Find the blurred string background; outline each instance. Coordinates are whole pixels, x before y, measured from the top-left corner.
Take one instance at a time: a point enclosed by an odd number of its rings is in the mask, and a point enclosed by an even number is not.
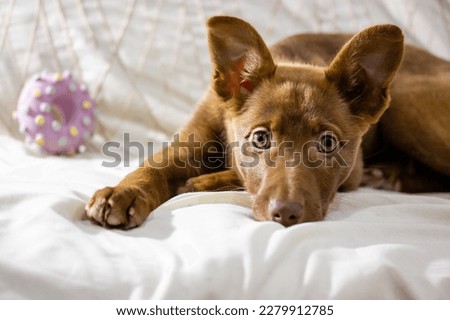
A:
[[[202,96],[208,84],[211,72],[207,44],[205,22],[209,16],[224,14],[241,17],[253,24],[269,45],[294,33],[309,32],[340,32],[353,33],[373,24],[384,23],[394,23],[403,29],[407,42],[427,49],[439,57],[450,59],[450,0],[287,0],[267,1],[245,0],[84,0],[0,0],[0,133],[22,139],[11,116],[22,86],[31,75],[44,70],[55,71],[70,70],[78,80],[85,82],[98,104],[96,137],[88,149],[95,152],[103,142],[112,139],[121,140],[124,132],[131,132],[132,139],[143,142],[167,140],[188,119],[196,103]]]

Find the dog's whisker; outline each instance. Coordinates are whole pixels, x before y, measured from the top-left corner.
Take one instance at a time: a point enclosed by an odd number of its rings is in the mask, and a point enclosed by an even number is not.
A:
[[[337,194],[335,198],[332,203],[332,205],[341,204],[352,207],[353,205],[354,207],[354,203],[350,201],[345,197],[338,194]]]

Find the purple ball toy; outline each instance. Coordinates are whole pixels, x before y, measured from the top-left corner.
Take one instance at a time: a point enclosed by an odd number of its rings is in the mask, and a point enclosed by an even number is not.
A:
[[[44,72],[27,81],[21,93],[18,103],[16,115],[19,125],[19,131],[25,134],[26,143],[37,145],[46,154],[73,154],[77,152],[84,152],[85,148],[83,143],[92,136],[94,129],[94,115],[95,101],[89,96],[86,86],[75,81],[68,71],[61,73],[54,73]]]

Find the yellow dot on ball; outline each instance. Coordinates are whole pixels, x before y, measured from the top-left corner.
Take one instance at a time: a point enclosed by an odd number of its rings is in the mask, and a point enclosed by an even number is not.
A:
[[[58,73],[55,73],[54,78],[55,81],[61,81],[63,78],[62,74],[60,72],[56,72]]]
[[[70,128],[70,133],[72,136],[76,136],[78,135],[78,131],[77,127],[73,126]]]
[[[36,136],[35,139],[35,143],[40,146],[43,146],[45,144],[45,140],[42,136],[38,135],[40,136]]]
[[[41,126],[45,124],[45,120],[44,116],[40,115],[37,115],[39,116],[36,116],[34,120],[35,120],[35,124],[39,126]]]
[[[91,104],[88,100],[84,100],[82,103],[82,107],[85,109],[87,109],[91,108]]]
[[[33,96],[37,98],[41,97],[42,93],[40,89],[39,88],[35,88],[37,89],[34,89],[33,94]]]

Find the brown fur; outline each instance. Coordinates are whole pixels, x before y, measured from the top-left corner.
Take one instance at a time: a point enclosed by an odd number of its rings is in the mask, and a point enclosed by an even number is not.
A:
[[[206,96],[199,104],[191,120],[180,132],[180,139],[127,176],[115,187],[107,187],[96,192],[86,207],[87,216],[93,221],[107,227],[132,228],[140,225],[152,210],[178,193],[190,191],[247,189],[254,197],[254,217],[258,220],[274,220],[286,226],[302,222],[322,220],[338,190],[354,190],[361,184],[407,192],[450,190],[450,126],[450,63],[419,49],[403,45],[403,37],[399,28],[392,25],[379,25],[366,29],[354,36],[314,34],[293,36],[268,49],[261,37],[248,23],[233,17],[214,17],[208,21],[210,53],[213,66],[211,85]],[[301,157],[302,163],[289,166],[297,157]],[[332,145],[328,153],[323,151],[327,141]],[[286,150],[279,145],[285,142],[292,143]],[[268,148],[260,148],[268,141],[275,144]],[[200,144],[192,143],[191,133]],[[202,160],[200,165],[194,165],[197,158]]]

